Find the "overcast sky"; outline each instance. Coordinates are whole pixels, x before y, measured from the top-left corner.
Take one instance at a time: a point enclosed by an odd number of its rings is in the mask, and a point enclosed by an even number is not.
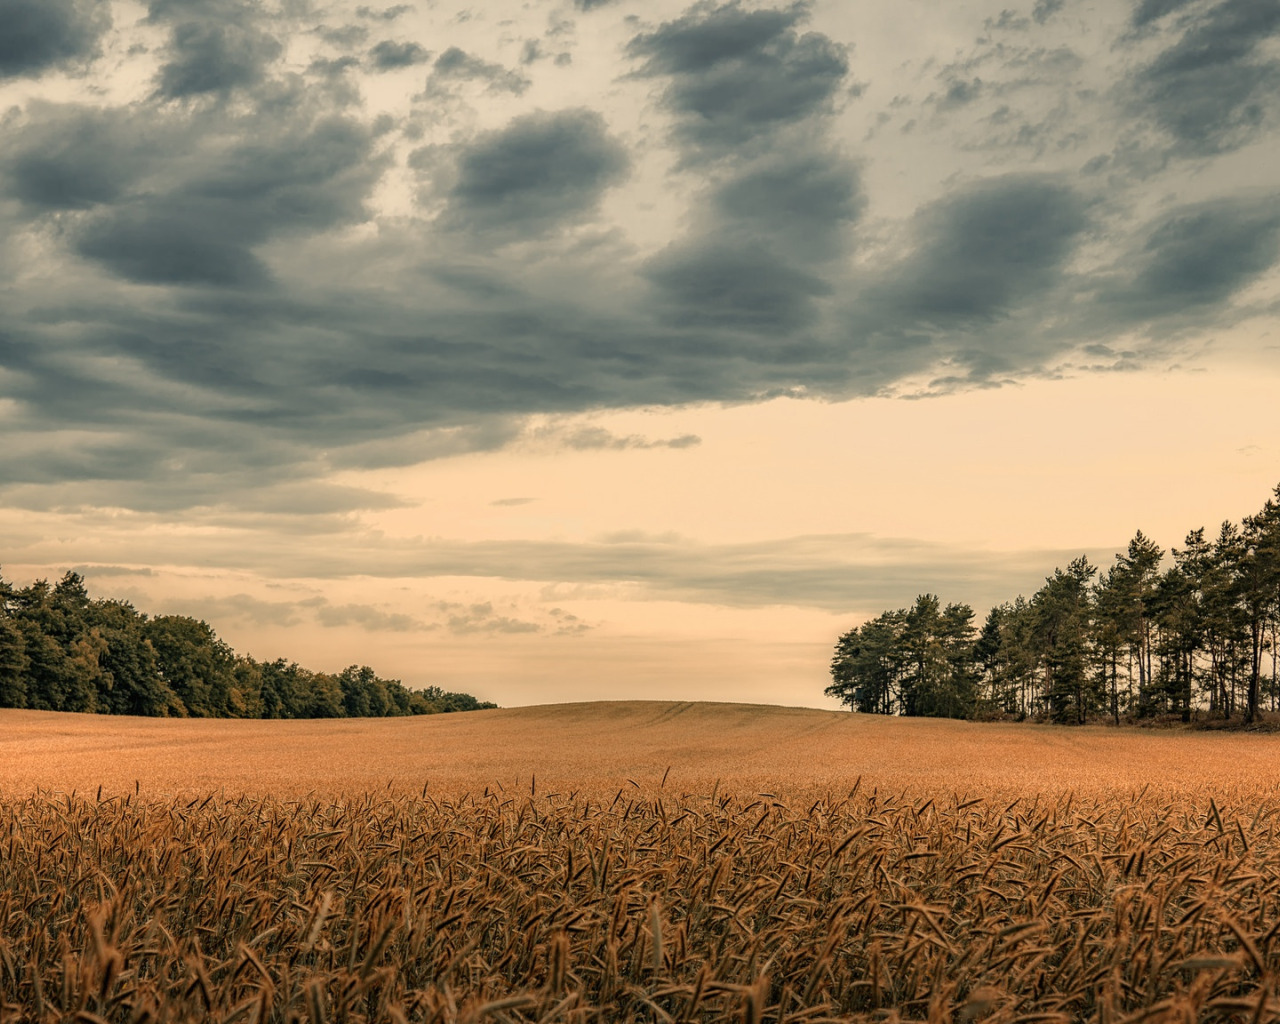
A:
[[[240,651],[330,670],[358,661],[413,685],[438,684],[510,705],[606,697],[738,699],[822,706],[830,646],[841,630],[927,590],[979,608],[1035,589],[1054,567],[1083,552],[1106,564],[1139,526],[1167,548],[1192,528],[1255,512],[1280,479],[1280,0],[681,2],[658,0],[315,2],[311,0],[0,0],[0,564],[12,582],[81,570],[94,594],[205,618]]]

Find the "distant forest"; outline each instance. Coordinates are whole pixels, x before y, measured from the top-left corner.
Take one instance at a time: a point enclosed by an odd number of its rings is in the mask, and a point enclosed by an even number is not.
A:
[[[353,665],[336,674],[312,671],[282,659],[264,663],[236,653],[205,621],[178,615],[147,616],[124,601],[90,599],[82,576],[70,571],[54,586],[41,579],[20,590],[0,578],[0,707],[147,716],[290,719],[419,715],[497,707],[466,694],[446,692],[435,686],[413,691],[397,680],[379,678],[371,668]]]
[[[1169,555],[1140,531],[1104,573],[1082,556],[1055,571],[1035,594],[993,607],[979,630],[971,606],[941,603],[932,593],[919,596],[912,608],[887,611],[839,637],[831,665],[832,683],[825,692],[860,712],[959,718],[1018,718],[1077,724],[1104,719],[1119,722],[1169,717],[1242,718],[1247,725],[1280,702],[1280,485],[1261,511],[1238,524],[1224,521],[1215,539],[1207,539],[1204,528],[1193,530]]]

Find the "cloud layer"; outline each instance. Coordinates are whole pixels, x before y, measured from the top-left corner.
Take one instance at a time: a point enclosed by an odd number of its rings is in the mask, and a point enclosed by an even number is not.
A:
[[[442,9],[334,5],[321,21],[304,5],[152,0],[142,20],[125,24],[109,2],[0,0],[0,90],[8,89],[0,184],[0,410],[8,440],[0,459],[0,492],[10,504],[49,508],[75,504],[173,509],[222,504],[315,513],[380,505],[389,499],[327,482],[340,467],[404,463],[509,444],[529,416],[807,394],[823,398],[954,390],[1088,366],[1167,365],[1246,317],[1274,317],[1280,189],[1253,170],[1278,153],[1279,13],[1271,0],[1143,0],[1109,21],[1082,18],[1069,1],[975,13],[949,37],[893,63],[875,57],[880,40],[845,29],[837,8],[816,4],[702,0],[636,13],[625,3],[578,2],[574,15],[525,17],[498,42]]]

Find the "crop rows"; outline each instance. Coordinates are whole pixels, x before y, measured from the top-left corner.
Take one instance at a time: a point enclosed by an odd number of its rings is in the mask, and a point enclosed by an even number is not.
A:
[[[970,1021],[1263,1021],[1280,1016],[1280,885],[1276,833],[1280,803],[1172,802],[1140,795],[1120,800],[930,800],[863,792],[797,805],[759,794],[682,795],[630,787],[610,799],[496,791],[445,800],[400,794],[299,801],[212,797],[190,802],[38,795],[0,802],[0,1020],[185,1021],[671,1022]]]

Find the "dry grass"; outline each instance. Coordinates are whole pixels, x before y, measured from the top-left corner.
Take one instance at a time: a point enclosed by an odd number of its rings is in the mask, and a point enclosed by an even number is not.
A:
[[[1280,750],[1277,736],[1123,733],[888,721],[793,710],[637,703],[479,713],[420,721],[313,723],[141,722],[4,712],[0,725],[0,1020],[160,1021],[705,1022],[929,1021],[933,1022],[1280,1020],[1280,803],[1271,774]]]

